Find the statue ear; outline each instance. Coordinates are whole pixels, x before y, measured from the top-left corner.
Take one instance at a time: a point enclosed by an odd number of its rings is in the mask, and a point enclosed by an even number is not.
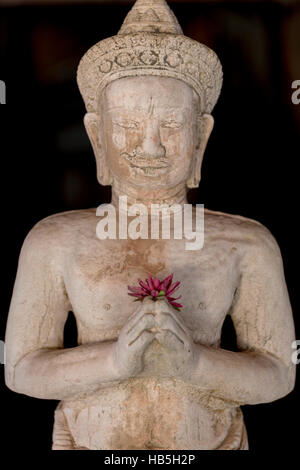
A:
[[[189,178],[186,183],[188,188],[193,188],[198,187],[201,179],[201,170],[203,158],[207,143],[214,126],[214,120],[211,114],[203,114],[200,119],[200,123],[199,125],[197,139],[195,147],[192,168],[191,174]]]
[[[87,113],[84,118],[84,124],[93,149],[96,160],[97,168],[97,178],[100,184],[104,186],[111,185],[113,180],[111,173],[106,161],[106,154],[101,141],[101,137],[103,133],[102,123],[100,117],[95,113]]]

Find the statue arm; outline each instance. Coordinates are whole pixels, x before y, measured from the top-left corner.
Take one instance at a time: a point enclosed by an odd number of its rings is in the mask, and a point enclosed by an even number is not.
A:
[[[242,404],[255,404],[274,401],[286,395],[293,389],[295,380],[295,366],[292,362],[291,357],[292,352],[291,345],[294,338],[294,330],[293,317],[284,275],[281,254],[276,242],[270,233],[264,227],[260,227],[254,241],[244,254],[241,265],[241,278],[231,311],[231,316],[236,330],[239,353],[196,345],[196,364],[194,372],[194,380],[222,398]]]
[[[61,266],[64,258],[63,251],[55,241],[58,235],[53,233],[51,224],[42,221],[28,235],[22,248],[7,325],[6,336],[6,358],[5,375],[6,385],[15,392],[39,398],[61,400],[77,396],[100,388],[102,383],[115,380],[112,358],[112,346],[110,342],[98,343],[80,346],[70,349],[63,349],[63,334],[64,326],[68,313],[71,308],[65,288],[63,279]]]

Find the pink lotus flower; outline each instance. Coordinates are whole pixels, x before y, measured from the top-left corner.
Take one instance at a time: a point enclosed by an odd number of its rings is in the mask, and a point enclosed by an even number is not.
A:
[[[136,297],[136,300],[142,300],[149,295],[154,300],[161,297],[165,297],[168,301],[174,308],[179,310],[183,306],[175,301],[181,298],[181,296],[176,298],[171,295],[179,288],[180,284],[178,281],[172,284],[173,274],[171,274],[162,281],[157,278],[148,277],[145,282],[138,280],[140,287],[136,286],[128,286],[130,296]]]

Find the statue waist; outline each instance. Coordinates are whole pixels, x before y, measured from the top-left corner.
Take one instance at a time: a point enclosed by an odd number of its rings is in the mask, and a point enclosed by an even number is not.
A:
[[[174,379],[163,378],[140,377],[130,379],[118,384],[111,384],[91,395],[75,400],[69,400],[60,403],[56,411],[56,423],[65,423],[66,434],[76,447],[99,450],[104,449],[222,449],[239,448],[241,442],[246,433],[241,411],[236,404],[226,402],[196,387]],[[61,425],[56,424],[54,436],[62,436]]]

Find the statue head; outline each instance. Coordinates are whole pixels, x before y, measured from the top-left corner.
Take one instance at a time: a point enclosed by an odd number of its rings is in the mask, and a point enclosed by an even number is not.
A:
[[[132,185],[162,189],[185,183],[189,188],[197,187],[200,181],[202,160],[205,148],[213,126],[212,110],[218,98],[222,83],[222,70],[221,65],[215,53],[205,46],[184,36],[176,18],[164,0],[137,0],[117,36],[100,41],[85,54],[78,67],[78,84],[86,105],[87,111],[84,121],[96,157],[98,180],[102,185],[111,185],[115,178]]]

